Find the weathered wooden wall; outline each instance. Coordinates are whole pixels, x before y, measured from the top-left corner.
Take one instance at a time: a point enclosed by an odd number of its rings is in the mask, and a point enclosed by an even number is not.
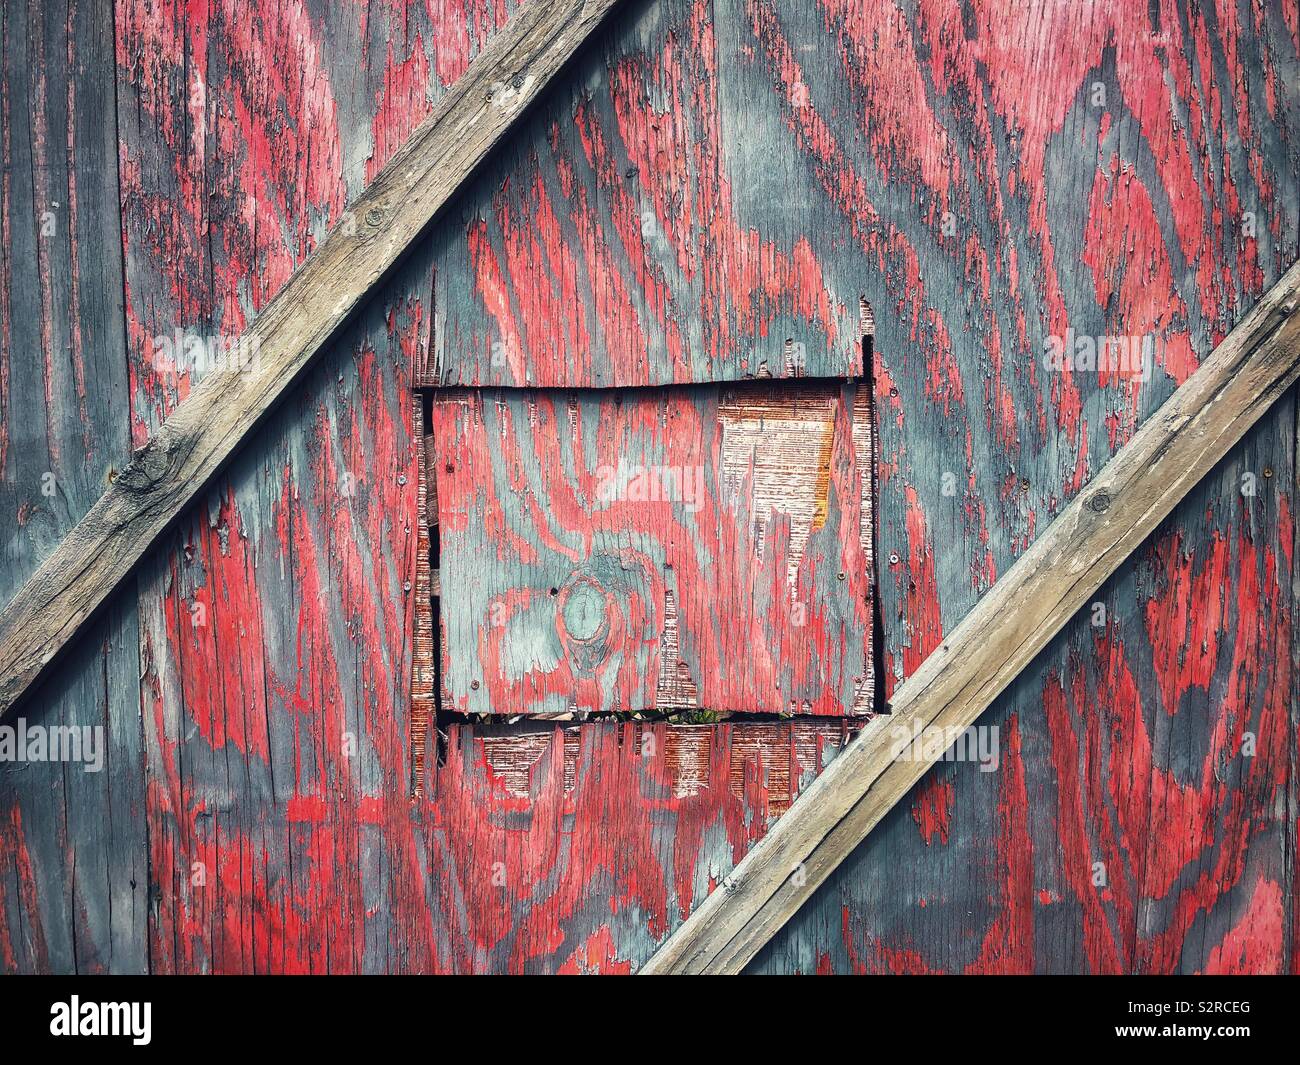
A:
[[[103,773],[50,764],[0,765],[0,967],[7,971],[630,970],[642,961],[838,745],[838,733],[748,734],[728,723],[686,764],[666,725],[646,726],[606,723],[503,739],[457,724],[413,800],[409,706],[419,478],[411,381],[432,382],[454,342],[507,365],[597,336],[611,358],[634,358],[637,342],[734,358],[842,337],[865,300],[874,312],[881,464],[878,541],[888,683],[909,672],[1300,251],[1300,11],[1293,2],[1099,3],[631,0],[604,37],[303,385],[23,714],[31,721],[105,723],[112,741]],[[1297,742],[1295,604],[1295,395],[1279,405],[1108,588],[1100,613],[1083,616],[987,716],[999,729],[1000,769],[944,764],[891,816],[755,964],[762,971],[1294,969]],[[193,378],[160,363],[154,337],[237,335],[512,7],[492,0],[368,4],[5,0],[0,124],[0,508],[5,556],[0,594],[10,596]],[[1044,369],[1044,337],[1076,333],[1157,336],[1149,382]],[[573,262],[571,289],[547,283],[558,262]]]

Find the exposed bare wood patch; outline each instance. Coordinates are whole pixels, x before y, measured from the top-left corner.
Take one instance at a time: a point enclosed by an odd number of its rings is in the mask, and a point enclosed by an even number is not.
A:
[[[859,329],[864,340],[875,337],[875,318],[873,309],[866,297],[860,297],[859,304]]]
[[[557,740],[564,744],[564,794],[570,794],[574,785],[578,735],[573,731],[571,742],[569,730],[558,729],[508,735],[482,735],[478,741],[482,745],[483,757],[495,787],[505,794],[530,799],[535,793],[532,774],[543,757],[548,754]]]
[[[867,657],[865,669],[854,696],[853,709],[856,714],[871,713],[877,706],[878,665],[876,649],[880,642],[875,543],[875,536],[878,454],[873,391],[870,383],[866,383],[855,393],[852,435],[856,467],[859,472],[857,481],[861,494],[859,514],[859,539],[872,590],[871,598],[873,615],[872,634],[876,645]],[[864,321],[864,329],[870,324]]]
[[[664,619],[660,647],[660,668],[656,700],[659,707],[694,708],[699,706],[698,689],[691,677],[689,665],[682,661],[676,596],[672,589],[665,589]]]
[[[762,559],[770,523],[783,518],[788,520],[789,538],[787,569],[789,584],[794,587],[809,535],[825,526],[828,511],[837,396],[828,391],[811,394],[802,391],[749,390],[724,392],[717,412],[722,431],[721,465],[727,502],[738,511],[747,509],[756,552]]]
[[[425,431],[425,398],[417,394],[413,399],[413,426],[419,474],[417,505],[418,524],[412,656],[412,677],[410,727],[413,794],[421,794],[425,783],[426,755],[429,730],[436,725],[436,679],[435,675],[436,649],[434,638],[433,577],[430,539],[431,533],[428,515],[437,512],[429,497],[436,497],[436,482],[429,476],[432,472],[433,440]]]
[[[752,790],[751,783],[757,783],[767,795],[769,813],[778,814],[786,809],[807,777],[819,770],[825,761],[824,748],[843,746],[851,734],[849,728],[835,721],[802,721],[794,722],[735,722],[722,725],[635,725],[631,750],[645,766],[647,793],[664,786],[673,800],[698,796],[709,788],[718,756],[726,759],[728,788],[739,799]],[[510,734],[483,734],[477,738],[493,783],[503,795],[532,799],[536,791],[535,774],[543,759],[551,756],[555,741],[563,744],[562,758],[565,795],[572,794],[577,777],[582,731],[580,726]]]

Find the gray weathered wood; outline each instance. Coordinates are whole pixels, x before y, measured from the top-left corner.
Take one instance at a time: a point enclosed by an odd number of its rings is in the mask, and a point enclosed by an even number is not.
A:
[[[1205,362],[1080,494],[896,693],[892,715],[873,722],[641,970],[647,974],[739,971],[925,772],[934,759],[893,757],[896,730],[920,728],[966,729],[993,701],[1185,495],[1214,466],[1300,374],[1300,267],[1298,263],[1268,292]]]
[[[244,367],[210,374],[160,428],[94,506],[12,600],[0,618],[0,715],[15,703],[116,588],[148,548],[207,483],[309,363],[338,332],[510,126],[596,28],[617,0],[538,0],[524,8],[485,49],[417,131],[352,206],[336,228],[255,321],[245,347],[256,356]]]
[[[109,469],[123,466],[130,453],[126,335],[120,318],[123,284],[114,100],[114,28],[111,2],[51,0],[43,5],[0,5],[0,233],[0,525],[0,602],[9,599],[99,497]],[[139,632],[134,597],[127,595],[86,629],[62,671],[22,708],[25,729],[76,729],[82,740],[79,760],[30,761],[18,753],[0,760],[0,962],[5,971],[139,972],[147,970],[147,840],[143,812],[146,781],[139,718]]]

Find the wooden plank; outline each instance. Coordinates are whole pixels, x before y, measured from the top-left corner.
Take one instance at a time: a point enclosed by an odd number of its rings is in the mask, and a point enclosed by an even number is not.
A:
[[[417,480],[410,373],[428,333],[431,263],[421,241],[295,386],[280,415],[269,419],[138,570],[143,663],[136,675],[151,786],[139,823],[149,840],[149,958],[156,972],[378,970],[433,965],[419,830],[411,824],[413,591],[418,576]],[[149,338],[181,331],[203,337],[237,336],[425,117],[514,7],[488,0],[432,9],[373,0],[356,5],[260,4],[251,19],[243,2],[161,17],[152,0],[126,0],[116,6],[128,325],[133,427],[140,442],[206,373],[203,365],[166,366],[149,357]]]
[[[746,116],[746,143],[726,147],[731,158],[761,157],[763,182],[742,183],[744,218],[777,243],[803,233],[833,277],[857,277],[876,312],[882,466],[879,521],[884,691],[888,698],[1088,481],[1300,254],[1300,90],[1295,7],[1279,0],[1215,8],[1177,0],[1150,7],[1112,0],[1046,8],[995,0],[958,7],[935,0],[906,4],[715,2],[721,97]],[[1267,959],[1279,926],[1261,917],[1243,926],[1250,901],[1293,897],[1270,873],[1270,854],[1293,849],[1295,837],[1268,799],[1287,779],[1272,749],[1289,741],[1270,693],[1292,682],[1274,628],[1285,626],[1290,557],[1274,522],[1290,525],[1280,430],[1269,415],[1263,436],[1234,448],[1212,490],[1193,494],[1094,601],[1111,623],[1094,629],[1092,604],[1044,654],[1051,666],[1018,680],[979,723],[1002,728],[999,771],[961,762],[934,767],[746,969],[755,972],[962,972],[1213,971],[1212,955],[1230,933]],[[1071,329],[1078,338],[1135,337],[1151,342],[1152,372],[1140,382],[1100,372],[1044,373],[1044,342]],[[1147,822],[1147,801],[1162,824],[1159,858],[1186,857],[1178,873],[1147,862],[1145,841],[1110,844],[1117,824]],[[1257,734],[1260,754],[1224,761],[1222,746],[1242,720]],[[1231,577],[1255,569],[1259,602],[1212,584],[1221,563]],[[1107,887],[1092,885],[1092,863],[1105,858]],[[1243,497],[1240,475],[1255,471],[1259,492]],[[834,234],[856,235],[831,255]],[[1176,817],[1181,801],[1200,814]]]
[[[443,604],[443,705],[462,712],[523,714],[684,709],[839,716],[870,711],[874,689],[872,607],[871,410],[868,390],[840,382],[781,382],[628,392],[484,391],[438,393],[434,400],[433,436],[448,442],[439,476],[440,579],[456,591]]]
[[[129,458],[128,371],[120,313],[123,285],[120,251],[111,3],[51,3],[0,5],[0,558],[0,601],[7,601],[100,495],[109,475]],[[128,595],[88,628],[66,659],[66,668],[4,724],[0,758],[0,972],[126,973],[147,971],[147,831],[142,815],[146,779],[138,711],[138,623],[134,600]],[[72,758],[30,760],[19,736],[51,739],[76,735]]]
[[[210,374],[169,418],[0,615],[0,714],[9,709],[131,570],[139,558],[204,486],[313,358],[342,327],[524,109],[540,93],[613,7],[615,0],[542,0],[528,5],[484,50],[417,132],[367,188],[346,217],[257,318],[251,332],[242,336],[234,358],[236,368]]]
[[[893,697],[891,717],[876,720],[734,872],[642,970],[648,974],[675,972],[735,972],[744,966],[950,744],[897,758],[896,736],[933,728],[954,739],[976,719],[1172,509],[1300,375],[1300,264],[1296,264],[1253,308],[1211,356],[1064,511]]]
[[[861,375],[859,313],[862,277],[847,282],[834,268],[842,252],[816,248],[817,232],[778,233],[742,208],[758,188],[773,189],[764,142],[752,139],[746,114],[720,108],[718,54],[741,23],[719,21],[712,0],[641,0],[621,13],[618,30],[602,41],[599,78],[574,80],[549,98],[462,201],[459,224],[439,240],[434,348],[438,384],[455,386],[622,387],[797,376],[850,378]],[[799,209],[783,197],[776,211]]]
[[[1290,505],[1287,512],[1292,536],[1289,558],[1291,570],[1291,606],[1281,631],[1289,630],[1290,653],[1287,665],[1289,698],[1285,709],[1289,722],[1286,765],[1287,795],[1285,816],[1286,832],[1283,836],[1283,874],[1280,878],[1278,903],[1283,912],[1283,944],[1285,951],[1278,973],[1300,974],[1300,903],[1297,899],[1296,886],[1300,879],[1300,620],[1300,536],[1300,394],[1300,386],[1292,394],[1294,432],[1289,434],[1291,441],[1291,481]],[[1287,555],[1284,539],[1280,555]]]

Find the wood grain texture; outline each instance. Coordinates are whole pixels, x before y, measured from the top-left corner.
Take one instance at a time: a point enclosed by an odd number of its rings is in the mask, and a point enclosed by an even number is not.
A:
[[[728,723],[717,727],[603,723],[564,728],[553,726],[537,737],[499,737],[455,725],[448,736],[448,756],[424,816],[422,841],[432,865],[428,888],[439,971],[629,973],[765,830],[770,821],[840,748],[843,728],[837,723]]]
[[[762,262],[809,248],[821,276],[803,287],[874,309],[882,461],[878,531],[886,682],[893,691],[1300,252],[1300,27],[1293,5],[1276,2],[1042,5],[1017,3],[628,2],[562,91],[594,100],[578,117],[620,154],[617,106],[659,108],[664,89],[679,92],[681,123],[716,99],[730,134],[683,157],[729,175],[730,228],[755,234]],[[581,725],[582,802],[556,800],[549,752],[534,765],[532,801],[498,794],[475,728],[454,725],[411,813],[405,580],[414,580],[414,495],[397,481],[413,448],[406,382],[435,365],[439,312],[475,327],[477,277],[459,270],[473,212],[455,203],[376,301],[373,314],[323,360],[215,485],[216,527],[204,507],[166,540],[140,588],[141,657],[128,616],[120,656],[89,635],[35,700],[68,686],[41,721],[111,705],[111,720],[136,721],[139,688],[152,732],[148,818],[131,817],[127,777],[94,781],[121,806],[60,796],[60,766],[2,771],[0,970],[97,970],[113,934],[115,966],[168,971],[296,970],[625,971],[638,967],[765,828],[761,802],[714,789],[677,803],[629,771],[618,726]],[[1102,590],[1107,626],[1094,628],[1091,604],[985,714],[999,729],[1000,770],[946,762],[910,791],[750,965],[757,972],[1276,971],[1294,967],[1295,792],[1292,655],[1295,422],[1280,403]],[[145,353],[158,334],[238,335],[514,9],[514,4],[257,0],[180,7],[125,0],[114,5],[131,436],[139,446],[202,374],[158,367]],[[43,4],[44,50],[9,4],[0,11],[11,78],[34,86],[46,57],[47,161],[64,161],[63,7]],[[1043,371],[1043,336],[1076,332],[1155,337],[1151,379]],[[0,544],[56,539],[79,513],[46,525],[39,483],[48,459],[24,443],[0,480]],[[45,430],[44,373],[34,300],[15,305],[5,425]],[[610,224],[569,223],[604,269],[581,314],[595,323],[619,287],[641,300]],[[12,292],[38,293],[29,182],[18,168],[9,175]],[[111,64],[78,37],[76,63],[100,88],[80,93],[76,113],[111,147],[112,122],[90,106],[113,98]],[[91,412],[121,392],[122,350],[84,345]],[[589,216],[611,217],[619,189],[674,195],[670,170],[629,177],[596,178]],[[554,191],[567,179],[545,127],[510,147]],[[14,168],[42,109],[6,86]],[[82,291],[119,250],[113,232],[78,243]],[[464,190],[466,203],[514,196],[524,162]],[[605,54],[632,56],[650,104],[637,103],[635,79],[614,93]],[[519,247],[556,243],[542,214],[510,217]],[[174,638],[166,616],[186,635],[196,595],[220,638]],[[115,227],[117,196],[104,178],[103,209],[79,211],[81,223]],[[747,290],[722,283],[719,316],[743,322]],[[212,683],[239,657],[263,662],[250,683]],[[78,194],[95,190],[85,139],[73,157]],[[2,580],[21,581],[40,559],[7,553]],[[768,330],[779,345],[805,327],[796,310]],[[1233,753],[1240,726],[1260,740],[1254,763]],[[523,871],[509,893],[493,884],[493,861]],[[508,266],[505,285],[525,292],[540,270]],[[262,730],[273,735],[266,758],[235,743]],[[100,6],[81,0],[77,24],[103,26]],[[105,308],[121,299],[120,282],[104,282]],[[120,470],[126,448],[99,455]],[[347,732],[363,756],[341,757]],[[59,439],[81,441],[75,416]]]
[[[426,765],[421,800],[411,801],[410,627],[416,614],[404,584],[416,580],[416,427],[406,379],[428,334],[429,259],[420,250],[299,386],[284,418],[270,421],[218,481],[204,507],[181,524],[140,572],[143,668],[129,675],[142,700],[149,775],[148,836],[147,920],[133,944],[155,972],[625,970],[639,963],[788,801],[789,782],[804,783],[839,746],[840,729],[827,723],[824,741],[764,739],[775,726],[763,725],[690,761],[680,786],[671,768],[644,755],[615,770],[621,750],[641,747],[637,732],[602,726],[582,731],[576,788],[566,792],[544,757],[533,771],[532,799],[501,791],[473,729],[453,726],[445,740],[448,766]],[[207,336],[239,329],[247,262],[267,261],[286,278],[302,248],[266,219],[316,219],[314,234],[343,203],[330,158],[360,159],[403,136],[372,119],[373,93],[400,82],[396,67],[418,68],[434,34],[416,13],[405,30],[384,4],[369,12],[369,64],[356,71],[329,48],[348,50],[364,13],[338,8],[327,19],[267,20],[264,39],[241,37],[237,19],[220,16],[209,29],[206,106],[216,115],[276,91],[272,64],[235,61],[241,55],[303,50],[337,93],[339,123],[300,143],[251,134],[236,152],[218,153],[187,134],[187,101],[166,89],[192,59],[185,20],[158,22],[143,5],[119,12],[121,119],[129,129],[125,195],[129,305],[135,432],[144,436],[202,372],[177,373],[143,358],[146,338],[182,327]],[[47,904],[32,925],[57,929],[63,874],[37,865],[23,884]],[[215,230],[179,271],[167,241],[205,222]],[[275,175],[256,217],[235,209],[248,174]],[[71,970],[70,957],[32,958],[15,923],[19,966]],[[491,28],[492,10],[467,16],[470,41]],[[297,158],[320,161],[311,182],[290,181]],[[494,862],[509,859],[510,891],[498,886]],[[456,20],[448,15],[438,39],[457,39]],[[191,224],[163,225],[179,203]],[[136,68],[140,53],[159,56],[157,70]],[[412,120],[401,107],[386,121]],[[203,178],[177,186],[177,173]]]
[[[314,357],[338,332],[525,108],[536,97],[599,24],[615,0],[538,0],[503,31],[442,99],[422,125],[367,186],[344,219],[259,314],[249,333],[243,336],[233,370],[223,360],[170,415],[0,615],[0,714],[14,704],[187,504],[192,501]]]
[[[0,7],[0,516],[0,600],[8,600],[99,496],[110,474],[129,458],[127,375],[119,308],[122,288],[116,148],[113,119],[113,44],[108,3],[52,4]],[[146,964],[147,856],[143,798],[145,782],[136,690],[139,673],[137,613],[131,599],[119,603],[88,629],[63,668],[23,709],[20,722],[32,733],[53,728],[89,729],[97,759],[63,763],[6,756],[0,763],[0,971],[132,972]]]
[[[446,459],[437,467],[441,580],[448,592],[441,612],[444,706],[461,712],[518,714],[662,711],[698,707],[717,712],[756,712],[839,716],[869,711],[874,690],[872,609],[871,418],[869,394],[853,384],[784,383],[610,392],[512,391],[441,392],[434,397],[433,435]]]
[[[597,77],[576,78],[556,91],[488,166],[482,180],[460,200],[460,212],[438,233],[434,381],[443,385],[574,387],[617,387],[796,376],[859,377],[862,279],[842,277],[830,249],[816,250],[814,233],[770,232],[771,210],[803,216],[807,208],[777,200],[759,217],[746,209],[759,189],[779,191],[762,141],[753,138],[745,110],[727,98],[726,68],[738,24],[707,0],[637,1],[620,14],[619,30],[603,37]]]
[[[888,720],[878,719],[724,882],[725,890],[705,901],[642,971],[648,973],[739,971],[952,743],[900,758],[896,736],[933,728],[955,738],[970,726],[1173,509],[1300,375],[1300,266],[1298,262],[1255,306],[1210,357],[1112,459],[894,695]]]
[[[1190,495],[979,721],[997,743],[998,771],[985,773],[974,761],[938,764],[884,819],[749,967],[758,972],[962,973],[1281,973],[1291,968],[1288,920],[1294,831],[1289,766],[1295,751],[1293,608],[1285,590],[1292,579],[1295,493],[1279,471],[1293,468],[1294,388]],[[1244,475],[1254,472],[1260,491],[1243,495]]]
[[[1105,4],[1058,7],[980,2],[959,11],[922,3],[900,14],[887,5],[771,5],[763,37],[802,66],[812,89],[802,128],[820,127],[840,149],[821,178],[801,177],[798,146],[771,155],[797,178],[793,203],[860,181],[900,251],[867,294],[876,310],[882,467],[879,528],[887,685],[895,691],[1044,526],[1224,335],[1232,322],[1300,256],[1300,33],[1289,5]],[[1099,655],[1089,609],[1048,652],[1065,689],[1046,673],[1027,679],[997,704],[1006,773],[945,764],[884,821],[751,967],[760,972],[1055,971],[1276,971],[1294,964],[1278,922],[1249,918],[1292,896],[1281,868],[1295,835],[1257,807],[1262,791],[1288,787],[1278,759],[1262,759],[1253,785],[1192,770],[1236,708],[1224,701],[1239,655],[1272,642],[1287,617],[1291,551],[1284,546],[1295,499],[1279,488],[1291,463],[1281,403],[1217,475],[1097,597],[1117,626],[1106,658]],[[1106,862],[1132,869],[1131,879],[1094,889],[1090,869],[1122,806],[1101,741],[1116,722],[1141,719],[1154,744],[1118,747],[1140,778],[1150,778],[1155,813],[1194,792],[1205,817],[1165,817],[1164,849],[1186,861],[1163,877],[1144,877],[1147,847],[1122,841]],[[1063,335],[1068,324],[1080,335],[1152,336],[1154,372],[1140,383],[1097,373],[1043,373],[1043,334]],[[1285,655],[1266,649],[1233,689],[1263,734],[1294,746],[1267,695],[1295,683]],[[1206,614],[1208,541],[1227,540],[1233,574],[1242,536],[1254,545],[1258,600],[1223,595],[1223,610]],[[754,130],[779,128],[793,116],[782,80],[764,60],[737,69]],[[1058,765],[1071,766],[1068,828],[1056,803]],[[1047,730],[1045,700],[1062,694],[1065,728]],[[943,333],[907,335],[915,320],[944,323]],[[1172,563],[1176,581],[1147,562],[1153,550]],[[1260,491],[1246,500],[1241,477],[1252,471]],[[900,295],[921,317],[892,315]],[[1110,670],[1133,681],[1113,689]]]

